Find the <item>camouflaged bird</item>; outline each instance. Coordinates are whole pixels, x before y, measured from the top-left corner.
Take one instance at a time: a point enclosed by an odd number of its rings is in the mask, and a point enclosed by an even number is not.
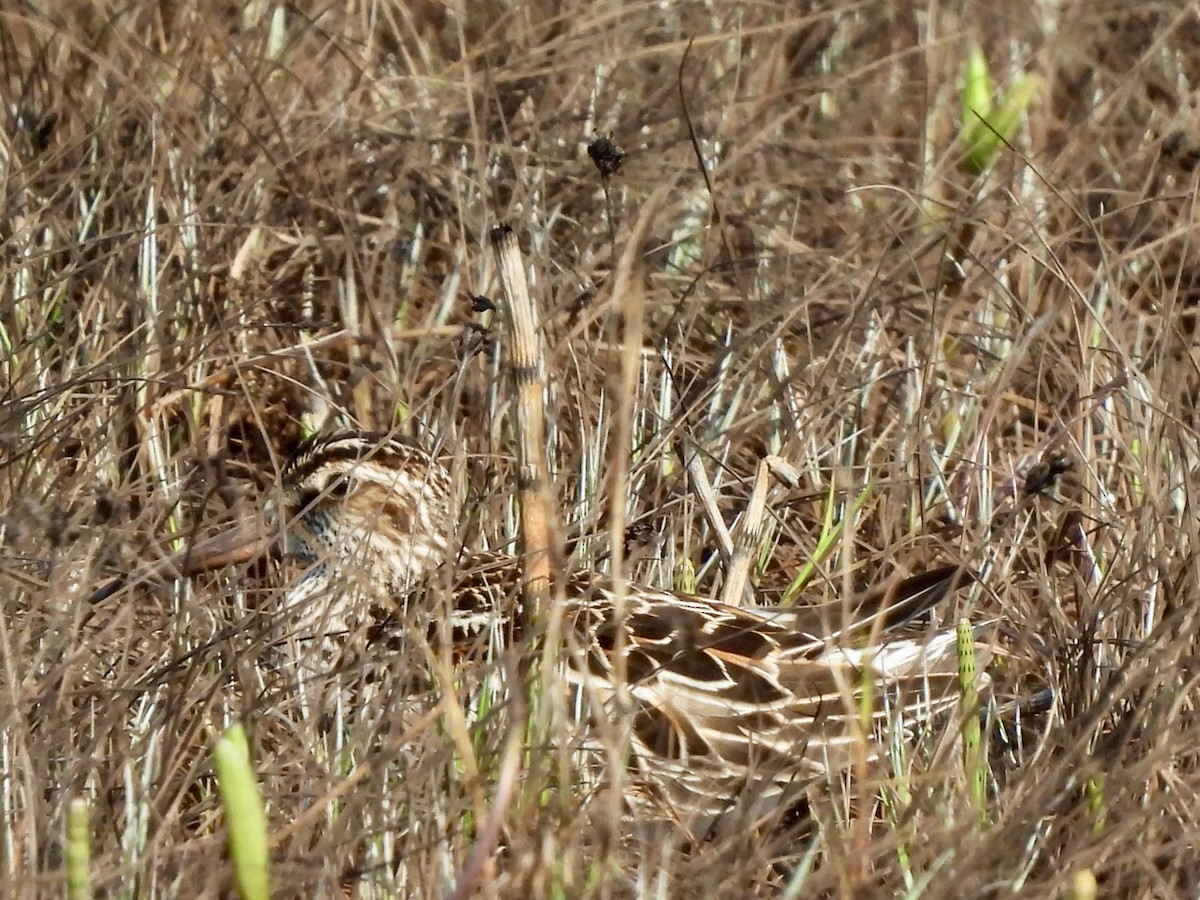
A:
[[[845,768],[858,748],[875,745],[863,712],[877,721],[914,723],[957,702],[955,634],[947,630],[917,639],[896,633],[970,579],[961,568],[946,565],[852,599],[798,608],[745,608],[636,585],[625,585],[620,602],[609,576],[581,570],[565,578],[560,671],[575,693],[579,746],[588,747],[587,732],[617,722],[626,725],[629,744],[629,792],[679,820],[706,822],[749,799],[759,808],[781,801],[820,774]],[[490,553],[458,555],[453,479],[443,464],[417,446],[387,435],[346,432],[306,441],[281,473],[287,551],[309,568],[288,593],[287,607],[304,611],[297,630],[329,638],[364,633],[363,623],[390,620],[392,628],[416,628],[435,642],[447,635],[457,645],[519,646],[529,626],[519,601],[519,563],[514,557]]]

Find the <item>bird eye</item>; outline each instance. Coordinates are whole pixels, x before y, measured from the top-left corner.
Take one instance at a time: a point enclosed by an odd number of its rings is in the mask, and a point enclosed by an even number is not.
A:
[[[345,499],[350,494],[352,487],[351,478],[347,475],[340,475],[331,480],[326,489],[327,496],[337,500]]]

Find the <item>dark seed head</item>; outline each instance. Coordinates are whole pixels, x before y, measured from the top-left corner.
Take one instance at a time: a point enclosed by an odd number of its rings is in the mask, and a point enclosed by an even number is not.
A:
[[[595,138],[588,146],[588,153],[599,172],[602,179],[607,180],[619,172],[627,156],[624,150],[613,140],[611,136]]]

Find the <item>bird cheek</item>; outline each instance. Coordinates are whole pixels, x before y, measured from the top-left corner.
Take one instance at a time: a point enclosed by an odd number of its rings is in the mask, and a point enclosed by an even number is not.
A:
[[[399,499],[390,499],[383,505],[384,520],[392,524],[399,533],[409,535],[414,531],[414,523],[409,504]]]
[[[264,504],[263,515],[268,533],[274,538],[282,538],[281,544],[285,555],[302,558],[312,554],[306,543],[297,533],[295,526],[300,526],[295,517],[294,510],[286,497],[281,504],[277,498],[272,497]]]
[[[317,557],[316,547],[317,543],[316,537],[308,528],[304,518],[298,517],[287,522],[285,545],[288,554],[299,561],[306,564],[316,561]]]
[[[312,545],[302,539],[294,533],[289,532],[287,543],[287,551],[290,556],[301,563],[308,564],[317,561],[317,555],[314,551]]]

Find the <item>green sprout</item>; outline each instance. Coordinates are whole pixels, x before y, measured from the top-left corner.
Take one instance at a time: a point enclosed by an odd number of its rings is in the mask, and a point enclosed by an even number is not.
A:
[[[267,825],[264,808],[250,761],[248,746],[244,731],[240,725],[234,725],[217,742],[214,755],[217,778],[228,830],[230,853],[240,896],[245,900],[270,900],[269,883]]]
[[[80,798],[75,798],[68,804],[66,831],[66,849],[65,853],[66,867],[67,893],[68,900],[89,900],[92,896],[90,877],[90,831],[89,810],[87,802]]]
[[[971,175],[983,174],[997,158],[1001,149],[1011,143],[1021,116],[1027,111],[1043,80],[1035,74],[1023,73],[1004,95],[998,109],[993,107],[994,88],[983,52],[977,45],[972,50],[968,58],[962,93],[963,116],[960,138],[967,151],[962,164]]]
[[[685,594],[695,594],[697,590],[697,579],[695,567],[691,560],[684,558],[679,561],[675,568],[673,579],[673,586],[675,591]]]
[[[986,746],[982,743],[979,715],[979,696],[974,635],[969,619],[963,618],[956,623],[956,644],[963,719],[961,729],[964,766],[968,779],[971,802],[982,818],[986,820]]]

